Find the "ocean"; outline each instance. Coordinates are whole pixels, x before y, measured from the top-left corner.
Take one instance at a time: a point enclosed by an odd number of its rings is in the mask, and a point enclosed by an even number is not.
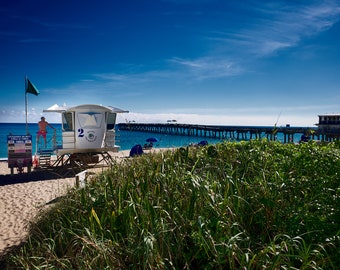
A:
[[[221,141],[219,139],[215,139],[202,137],[180,136],[163,134],[140,132],[123,131],[116,130],[116,144],[120,146],[120,150],[130,150],[133,146],[137,144],[141,144],[142,146],[146,143],[146,139],[150,137],[156,137],[158,140],[158,142],[154,143],[154,147],[158,148],[171,147],[176,147],[187,146],[192,143],[197,143],[203,140],[207,140],[209,144],[214,144]],[[0,159],[7,159],[8,155],[8,150],[7,135],[26,135],[26,123],[0,123]],[[32,153],[34,154],[36,151],[36,134],[38,130],[38,125],[34,123],[28,123],[28,131],[32,136]],[[62,129],[61,124],[50,124],[56,128],[57,134],[57,138],[61,138],[62,133]],[[47,140],[51,138],[53,134],[53,130],[48,127]]]
[[[146,139],[150,137],[156,137],[159,142],[154,143],[154,147],[159,148],[180,147],[198,143],[203,140],[208,142],[208,144],[215,144],[222,141],[220,139],[192,136],[185,136],[161,134],[156,133],[140,132],[120,130],[116,130],[116,144],[120,146],[120,150],[130,150],[134,145],[139,144],[143,146],[146,142]],[[0,123],[0,159],[7,159],[8,155],[8,148],[7,135],[26,135],[26,123]],[[34,123],[28,123],[28,133],[32,135],[32,153],[36,153],[36,134],[38,130],[38,125]],[[58,144],[61,144],[62,130],[61,124],[50,124],[56,128]],[[50,140],[54,131],[48,127],[47,140]],[[302,134],[295,133],[294,138],[294,142],[298,142]],[[283,142],[283,135],[279,133],[278,134],[277,140]]]

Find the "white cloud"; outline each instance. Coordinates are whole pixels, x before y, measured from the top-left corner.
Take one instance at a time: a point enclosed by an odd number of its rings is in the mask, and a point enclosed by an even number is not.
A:
[[[255,56],[267,56],[287,48],[297,46],[302,39],[319,34],[321,32],[327,30],[340,20],[340,7],[339,3],[331,1],[324,1],[315,4],[303,5],[299,5],[295,2],[290,4],[285,2],[268,3],[261,2],[260,6],[257,7],[256,19],[252,23],[248,22],[247,26],[237,32],[226,32],[224,35],[225,45],[230,52],[230,46],[233,46],[234,50],[241,50]],[[218,32],[218,40],[223,41],[223,35]]]
[[[275,124],[279,126],[289,124],[293,126],[313,126],[317,121],[317,115],[297,116],[289,115],[285,115],[278,117],[278,115],[270,114],[245,114],[239,115],[235,114],[229,115],[217,115],[207,114],[203,115],[197,114],[150,114],[134,113],[133,113],[119,115],[117,118],[118,122],[123,123],[129,122],[146,123],[167,123],[168,120],[175,120],[179,123],[206,125],[221,125],[232,126],[236,125],[241,126],[274,126]]]
[[[182,76],[191,77],[196,79],[194,80],[201,80],[215,78],[235,76],[240,74],[243,72],[242,69],[233,62],[223,57],[222,58],[218,57],[203,57],[201,58],[193,59],[193,60],[178,58],[174,58],[169,61],[178,65],[180,69],[184,69],[184,73],[182,73]]]
[[[201,111],[201,113],[144,113],[134,112],[118,114],[117,118],[117,122],[122,123],[128,122],[151,123],[167,123],[168,120],[175,120],[179,123],[207,125],[223,125],[258,126],[271,126],[276,124],[279,126],[284,126],[289,123],[292,126],[313,126],[318,120],[318,114],[322,114],[328,112],[333,112],[330,107],[327,112],[326,108],[308,107],[303,107],[299,108],[286,108],[279,112],[277,108],[270,108],[266,111],[260,108],[253,108],[236,110],[227,112],[222,110],[218,111],[217,110]],[[10,111],[2,110],[0,113],[0,122],[16,123],[18,122],[22,123],[25,122],[25,112],[12,110]],[[47,121],[51,123],[61,123],[61,117],[59,113],[40,113],[34,110],[31,110],[28,115],[28,123],[37,123],[42,115],[45,115]]]

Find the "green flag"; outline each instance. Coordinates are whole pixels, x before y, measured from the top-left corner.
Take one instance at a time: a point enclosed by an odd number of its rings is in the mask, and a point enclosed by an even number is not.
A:
[[[27,84],[26,93],[30,93],[36,95],[36,96],[39,95],[39,92],[37,88],[31,83],[29,79],[27,79]]]

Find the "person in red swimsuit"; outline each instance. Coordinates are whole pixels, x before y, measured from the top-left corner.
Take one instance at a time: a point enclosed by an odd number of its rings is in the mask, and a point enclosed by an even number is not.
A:
[[[38,122],[39,130],[37,133],[37,141],[39,145],[39,140],[40,136],[42,136],[44,140],[44,144],[46,148],[46,140],[47,130],[47,126],[48,126],[53,129],[55,130],[55,128],[46,121],[44,117],[41,117],[41,121]]]

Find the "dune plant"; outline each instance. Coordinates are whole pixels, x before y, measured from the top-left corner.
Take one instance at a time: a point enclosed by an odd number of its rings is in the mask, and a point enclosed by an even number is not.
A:
[[[335,269],[339,265],[340,197],[339,181],[340,163],[340,150],[336,143],[323,145],[312,142],[297,145],[261,140],[244,142],[228,142],[202,147],[189,147],[127,159],[113,164],[110,169],[98,175],[83,189],[70,191],[60,203],[41,215],[37,223],[32,224],[30,237],[22,248],[8,259],[9,268],[43,269]]]

